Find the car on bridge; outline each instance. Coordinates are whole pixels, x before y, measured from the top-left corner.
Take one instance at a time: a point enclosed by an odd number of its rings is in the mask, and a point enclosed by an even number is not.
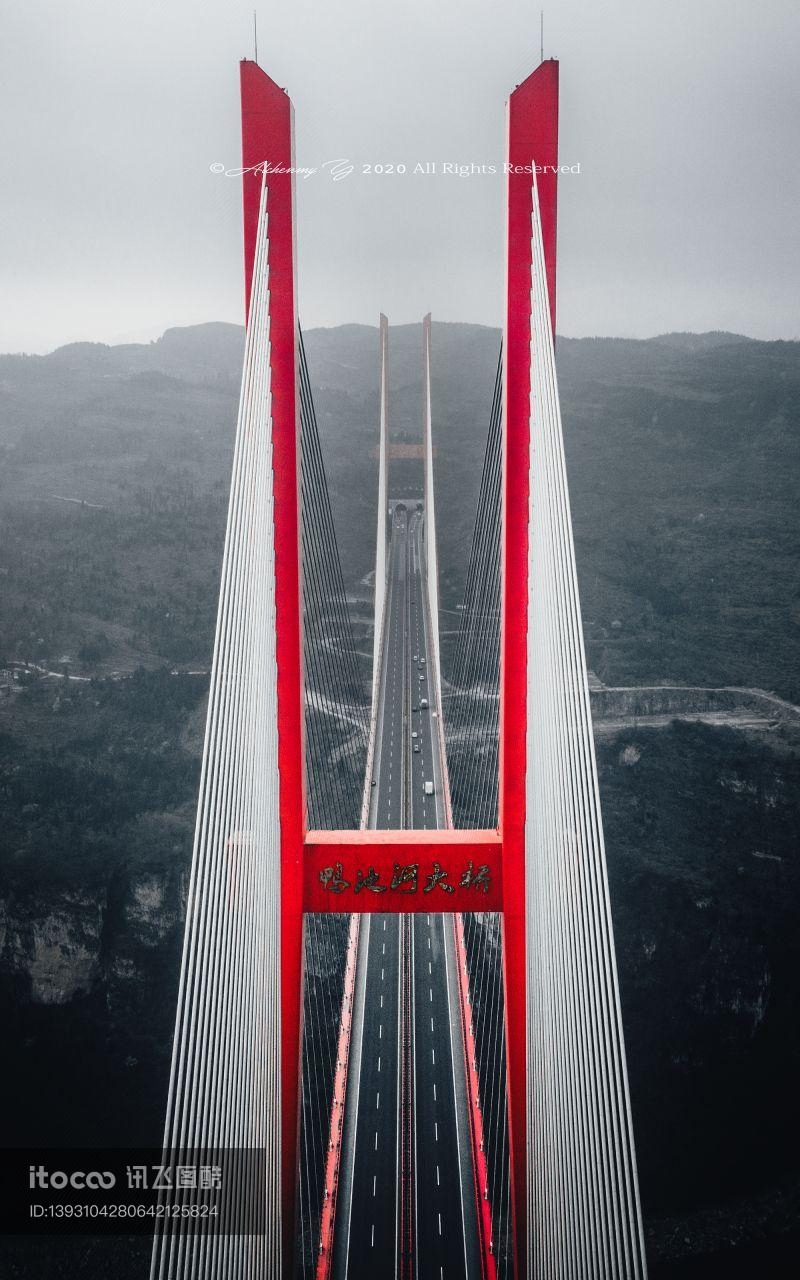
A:
[[[429,704],[427,698],[420,698],[420,709],[427,709]]]

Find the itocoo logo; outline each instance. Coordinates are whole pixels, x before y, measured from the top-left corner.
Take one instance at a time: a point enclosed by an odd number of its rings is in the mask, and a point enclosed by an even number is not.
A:
[[[87,1171],[77,1170],[69,1174],[58,1170],[51,1172],[40,1166],[29,1166],[29,1189],[62,1189],[69,1186],[76,1190],[93,1189],[110,1189],[116,1185],[116,1177],[111,1171]]]

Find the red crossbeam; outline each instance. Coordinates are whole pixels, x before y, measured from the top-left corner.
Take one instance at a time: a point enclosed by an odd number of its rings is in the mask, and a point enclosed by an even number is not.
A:
[[[385,913],[498,911],[502,909],[502,841],[497,831],[418,830],[396,830],[308,831],[305,838],[303,864],[303,903],[305,912],[378,912]]]

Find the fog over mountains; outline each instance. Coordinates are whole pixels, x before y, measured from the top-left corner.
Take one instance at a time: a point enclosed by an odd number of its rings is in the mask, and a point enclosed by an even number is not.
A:
[[[651,340],[559,339],[558,359],[578,563],[590,666],[608,683],[756,684],[800,702],[800,684],[794,660],[797,596],[800,343],[758,342],[730,334],[669,334]],[[214,605],[204,585],[217,574],[244,332],[235,325],[211,324],[168,331],[155,343],[114,347],[77,343],[42,357],[0,356],[0,517],[4,524],[8,604],[0,624],[0,651],[17,656],[69,656],[110,618],[107,603],[113,597],[118,661],[200,661],[209,648]],[[353,592],[371,570],[372,542],[363,533],[376,519],[377,330],[355,325],[309,331],[306,343],[345,576]],[[433,405],[443,606],[453,610],[463,585],[500,339],[498,331],[479,326],[433,324]],[[418,325],[390,330],[391,433],[405,440],[421,438],[421,339]],[[81,521],[64,497],[97,504],[106,514]],[[36,626],[27,614],[36,600]]]

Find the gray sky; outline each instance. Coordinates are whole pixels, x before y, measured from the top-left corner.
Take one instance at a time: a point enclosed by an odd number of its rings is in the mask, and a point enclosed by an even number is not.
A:
[[[172,325],[242,318],[240,183],[209,171],[213,162],[239,163],[238,58],[252,55],[252,3],[175,0],[0,0],[0,297],[0,351],[44,351],[70,340],[148,340]],[[797,233],[800,7],[795,0],[551,0],[545,12],[545,54],[561,59],[561,159],[582,169],[559,180],[559,331],[568,335],[647,336],[672,329],[729,329],[761,337],[799,338]],[[305,327],[352,321],[375,323],[382,308],[396,324],[415,320],[431,309],[435,319],[501,323],[503,270],[503,193],[501,176],[413,176],[416,162],[503,164],[504,100],[539,58],[538,6],[504,0],[276,0],[259,4],[259,63],[290,92],[295,104],[299,164],[348,158],[357,169],[336,184],[321,173],[299,183],[300,316]],[[363,176],[362,163],[407,164],[407,175]]]

